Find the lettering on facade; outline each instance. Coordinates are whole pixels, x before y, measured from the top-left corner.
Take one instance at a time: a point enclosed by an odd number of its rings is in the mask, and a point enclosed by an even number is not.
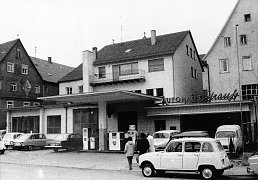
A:
[[[213,92],[209,95],[207,94],[203,96],[199,95],[193,95],[190,97],[181,97],[163,98],[162,102],[157,103],[157,104],[168,105],[174,103],[183,103],[187,104],[192,103],[207,103],[212,101],[213,100],[222,100],[235,101],[236,99],[239,95],[237,91],[237,89],[235,89],[233,93],[228,93],[222,94],[224,93],[216,94]]]

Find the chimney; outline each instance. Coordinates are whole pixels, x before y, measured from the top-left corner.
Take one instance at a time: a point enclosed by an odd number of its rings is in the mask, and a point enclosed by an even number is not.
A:
[[[156,42],[156,30],[151,30],[151,45],[154,45]]]
[[[52,57],[48,57],[48,62],[51,63],[52,63]]]
[[[94,47],[92,48],[95,59],[97,59],[98,55],[97,57],[97,47]]]

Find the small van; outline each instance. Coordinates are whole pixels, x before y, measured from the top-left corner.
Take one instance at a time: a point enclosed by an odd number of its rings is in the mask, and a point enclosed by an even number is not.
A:
[[[223,125],[218,127],[215,136],[215,138],[220,141],[223,146],[223,147],[228,154],[230,151],[230,142],[231,140],[233,145],[232,148],[232,152],[235,153],[240,154],[238,153],[242,152],[243,148],[242,131],[239,125]]]

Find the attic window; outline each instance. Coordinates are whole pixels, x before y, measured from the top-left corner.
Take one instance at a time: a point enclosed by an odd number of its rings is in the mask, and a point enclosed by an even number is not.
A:
[[[128,49],[124,52],[127,53],[131,52],[132,49]]]

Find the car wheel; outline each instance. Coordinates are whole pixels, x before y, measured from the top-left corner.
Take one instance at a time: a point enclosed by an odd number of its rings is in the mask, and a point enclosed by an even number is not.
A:
[[[142,171],[143,176],[148,177],[150,177],[154,175],[154,169],[153,165],[149,164],[145,164],[144,166],[143,164]]]
[[[30,151],[31,151],[35,148],[31,145],[26,148]]]
[[[215,174],[214,168],[210,167],[203,167],[205,168],[201,168],[200,172],[202,179],[212,179],[214,176],[214,172]]]
[[[58,149],[56,148],[52,149],[55,151],[53,152],[58,152]]]
[[[4,154],[5,150],[3,150],[5,149],[1,150],[1,154]]]

